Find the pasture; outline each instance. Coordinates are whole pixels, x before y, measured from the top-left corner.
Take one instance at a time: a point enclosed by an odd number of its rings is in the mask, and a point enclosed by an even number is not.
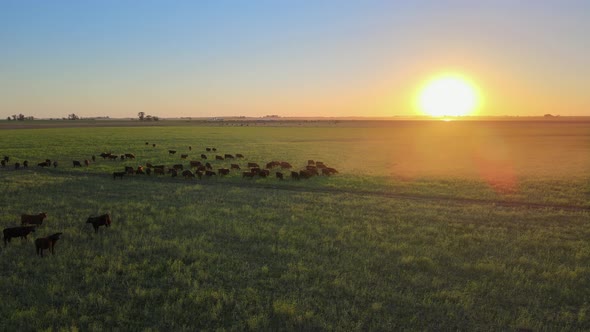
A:
[[[47,217],[27,241],[16,238],[0,250],[1,328],[8,330],[144,330],[514,330],[521,327],[536,330],[582,330],[590,328],[590,122],[387,122],[270,126],[211,126],[167,125],[164,121],[156,127],[98,127],[1,130],[0,155],[11,157],[7,167],[0,169],[0,224],[4,228],[20,225],[20,215],[47,212]],[[214,169],[250,162],[288,161],[297,169],[304,168],[310,158],[338,169],[339,174],[302,180],[267,178],[243,178],[240,172],[200,179],[165,176],[130,175],[113,181],[113,172],[150,163],[170,166],[198,159],[205,152]],[[53,255],[36,256],[34,240],[59,232],[63,232]],[[112,225],[95,233],[87,218],[110,212]],[[134,153],[134,160],[102,160],[100,152]],[[215,154],[244,154],[244,160],[214,160]],[[90,159],[93,154],[98,158],[88,166],[73,167],[72,161]],[[59,162],[57,168],[35,166],[46,159]],[[14,170],[13,163],[29,160],[30,168]],[[218,152],[206,152],[204,147],[216,147]]]

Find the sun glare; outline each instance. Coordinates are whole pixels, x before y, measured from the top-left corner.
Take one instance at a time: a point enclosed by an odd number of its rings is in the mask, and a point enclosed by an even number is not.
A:
[[[445,74],[432,79],[426,83],[419,93],[418,100],[418,106],[421,111],[428,115],[437,117],[444,116],[461,116],[473,114],[478,106],[479,98],[475,86],[463,77],[457,75]]]

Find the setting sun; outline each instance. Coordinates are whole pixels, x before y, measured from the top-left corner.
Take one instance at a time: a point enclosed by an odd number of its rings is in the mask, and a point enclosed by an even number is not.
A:
[[[424,113],[431,116],[461,116],[473,114],[478,105],[479,101],[477,90],[473,84],[461,76],[449,74],[445,74],[432,79],[426,83],[419,93],[418,100],[418,107]]]

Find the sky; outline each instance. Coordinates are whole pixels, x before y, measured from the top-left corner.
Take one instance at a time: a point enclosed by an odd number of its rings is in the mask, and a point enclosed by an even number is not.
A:
[[[480,91],[481,103],[475,114],[487,116],[533,116],[548,113],[566,116],[590,116],[590,1],[372,1],[318,0],[278,1],[214,1],[116,0],[84,1],[0,0],[0,118],[21,113],[39,118],[64,117],[71,113],[83,116],[136,117],[138,112],[165,117],[256,116],[264,115],[345,117],[350,116],[417,116],[416,97],[425,82],[441,73],[456,73],[469,80]]]

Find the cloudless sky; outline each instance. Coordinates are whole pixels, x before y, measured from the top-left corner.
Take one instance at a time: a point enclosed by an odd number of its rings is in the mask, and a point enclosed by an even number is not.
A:
[[[71,113],[86,116],[134,117],[141,111],[162,117],[193,116],[262,116],[268,114],[287,116],[388,116],[417,114],[414,98],[424,82],[441,72],[461,73],[478,87],[484,99],[478,115],[540,115],[547,113],[566,115],[590,115],[590,1],[301,1],[192,1],[118,0],[84,1],[0,0],[0,117],[21,113],[38,117],[64,117]]]

